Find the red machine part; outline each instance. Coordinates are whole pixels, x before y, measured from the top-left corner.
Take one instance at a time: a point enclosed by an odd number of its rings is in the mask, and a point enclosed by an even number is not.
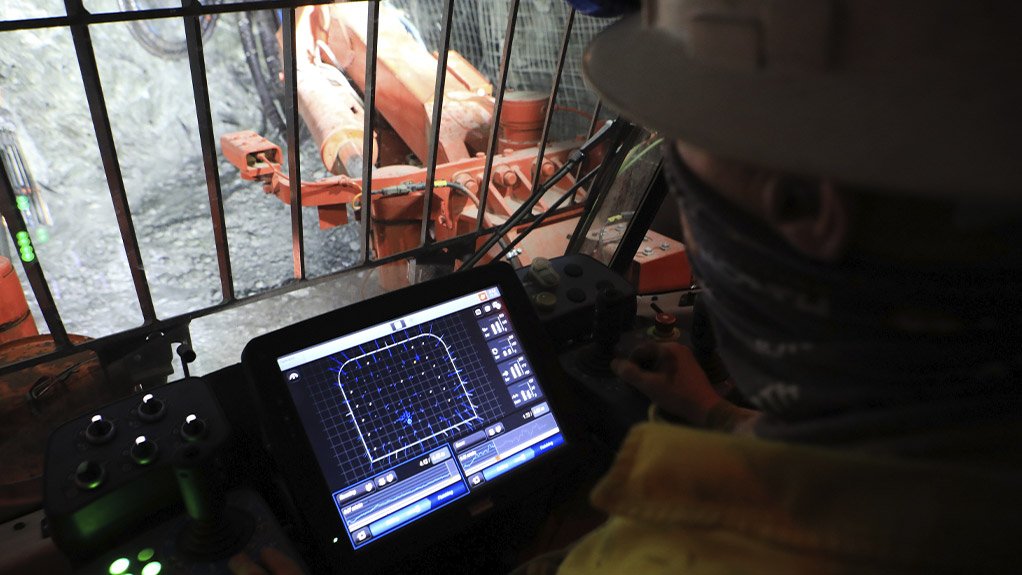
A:
[[[428,222],[433,240],[444,241],[476,230],[482,186],[488,190],[486,225],[500,224],[531,196],[535,173],[544,182],[561,167],[574,147],[571,143],[550,144],[541,162],[536,162],[548,99],[541,93],[505,93],[505,105],[499,127],[499,153],[493,159],[490,181],[483,183],[484,157],[494,104],[489,81],[455,51],[449,51],[433,187],[436,198]],[[324,164],[336,177],[302,184],[302,205],[318,207],[321,228],[348,223],[348,204],[360,204],[364,193],[361,181],[364,111],[356,91],[365,92],[367,3],[350,3],[298,8],[296,24],[299,109],[319,147]],[[377,50],[376,110],[383,117],[374,136],[373,157],[372,198],[372,246],[378,258],[418,248],[421,238],[426,168],[408,165],[409,154],[427,163],[437,58],[410,35],[394,8],[381,4]],[[251,131],[225,135],[221,141],[225,157],[240,170],[242,178],[262,181],[265,190],[290,203],[290,182],[281,169],[281,149]],[[521,242],[519,260],[526,264],[535,255],[562,252],[580,208],[570,208],[552,216]],[[541,214],[575,182],[569,174],[548,191],[534,209]],[[383,285],[390,288],[406,284],[403,261],[380,273]],[[524,226],[508,233],[511,240]],[[576,200],[586,197],[583,189],[579,191]]]
[[[374,198],[372,204],[373,226],[373,246],[379,258],[416,248],[419,243],[424,192],[411,189],[411,184],[425,182],[426,168],[402,165],[377,168],[373,173]],[[432,204],[433,238],[440,242],[475,230],[485,158],[478,156],[436,166],[434,192],[438,200]],[[220,140],[225,157],[239,169],[243,179],[263,181],[265,191],[273,194],[286,203],[290,202],[290,181],[273,158],[280,158],[280,149],[254,132],[227,134]],[[536,168],[536,150],[527,149],[495,157],[490,181],[487,224],[500,223],[532,195],[531,175]],[[347,205],[360,201],[364,192],[360,179],[336,176],[325,180],[302,183],[302,205],[319,207],[320,227],[327,228],[348,223]],[[538,168],[547,177],[562,166],[573,147],[566,144],[556,144],[547,147],[547,155]],[[537,213],[544,211],[575,182],[568,174],[536,204]],[[578,207],[546,222],[551,225],[577,215]],[[546,241],[564,241],[567,234],[559,233]],[[464,190],[445,185],[448,181],[460,184]],[[523,242],[525,251],[530,244]]]
[[[38,329],[28,307],[26,299],[16,272],[10,260],[0,255],[0,343],[11,341],[22,338],[37,335]]]
[[[684,246],[678,241],[651,230],[647,230],[644,238],[633,258],[626,277],[635,286],[639,294],[649,294],[688,289],[693,283],[691,268]],[[625,222],[618,222],[590,232],[588,238],[597,243],[597,250],[608,260],[616,250],[627,225]]]
[[[432,114],[437,55],[429,52],[406,31],[397,9],[381,4],[377,46],[376,107],[411,152],[420,159],[427,158]],[[492,87],[482,74],[456,52],[450,50],[444,88],[444,100],[437,154],[438,164],[469,157],[484,149],[493,111]],[[298,8],[296,47],[311,62],[326,62],[343,71],[359,91],[364,94],[368,3],[346,3]],[[362,141],[359,134],[351,143],[361,149]],[[310,124],[321,121],[304,116]],[[333,115],[328,106],[323,106],[323,112]],[[353,116],[361,116],[362,110],[358,107]],[[328,123],[341,121],[331,117]],[[334,162],[327,158],[328,168]]]
[[[363,159],[364,125],[364,113],[360,99],[345,77],[336,69],[323,64],[306,63],[299,66],[297,77],[297,91],[299,110],[309,128],[313,138],[320,146],[321,159],[331,174],[361,176]],[[379,147],[374,139],[372,160],[374,164],[378,157]]]

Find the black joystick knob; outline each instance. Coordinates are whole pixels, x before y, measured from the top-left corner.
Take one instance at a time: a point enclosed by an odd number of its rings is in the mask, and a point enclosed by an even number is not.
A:
[[[147,422],[154,422],[162,419],[166,412],[166,408],[164,402],[150,394],[146,394],[137,408],[137,412],[140,419]]]
[[[214,451],[204,444],[192,443],[179,449],[173,457],[175,474],[189,520],[179,534],[177,540],[177,547],[184,557],[197,561],[214,561],[229,557],[244,547],[254,533],[255,523],[250,514],[226,504],[225,482],[216,463]]]
[[[130,457],[139,465],[147,465],[155,461],[158,455],[158,444],[144,436],[140,436],[136,438],[135,443],[130,450]]]
[[[106,477],[106,472],[104,466],[96,461],[88,460],[83,460],[77,467],[74,476],[74,481],[77,486],[84,490],[94,490],[101,486]]]
[[[116,432],[116,428],[113,422],[105,419],[100,415],[95,415],[86,428],[85,435],[87,441],[93,444],[99,445],[107,443],[112,440]]]
[[[655,338],[662,340],[668,340],[678,338],[679,332],[676,327],[677,319],[675,316],[665,312],[660,311],[656,313],[654,320],[653,334]]]
[[[581,367],[586,373],[596,376],[608,376],[612,375],[610,364],[614,356],[614,351],[622,333],[629,325],[634,318],[634,310],[630,310],[629,306],[630,300],[618,289],[610,287],[599,291],[596,300],[593,335],[593,342],[584,357]]]
[[[198,418],[195,414],[191,414],[186,417],[184,422],[181,427],[181,435],[186,441],[193,442],[204,438],[208,430],[205,419]]]

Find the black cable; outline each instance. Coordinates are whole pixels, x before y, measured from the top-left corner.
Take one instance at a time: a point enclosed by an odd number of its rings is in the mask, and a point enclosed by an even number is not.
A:
[[[546,210],[537,216],[523,232],[515,237],[510,243],[502,247],[501,251],[493,258],[493,262],[502,258],[513,249],[522,240],[538,226],[562,204],[577,191],[578,188],[594,177],[599,170],[599,166],[587,173],[579,179]]]
[[[172,21],[137,20],[127,22],[129,31],[138,43],[149,53],[165,59],[173,59],[185,57],[187,53],[187,45],[184,39],[170,38],[164,36],[161,30],[174,31]],[[200,17],[201,38],[204,43],[210,38],[220,14],[208,14]],[[118,0],[118,6],[121,11],[135,11],[153,9],[161,6],[151,6],[152,2],[136,0]],[[223,0],[211,0],[209,4],[219,4]],[[141,9],[138,4],[144,4]]]
[[[537,188],[529,199],[518,208],[502,225],[497,228],[486,242],[462,264],[461,269],[471,269],[498,241],[531,212],[532,208],[538,203],[543,196],[554,184],[567,175],[577,162],[581,162],[581,157],[575,161],[571,158],[552,176]]]
[[[286,126],[276,106],[276,98],[259,61],[261,56],[253,35],[253,26],[252,17],[257,14],[249,12],[239,14],[238,25],[238,31],[246,61],[259,99],[264,120],[277,134],[284,134]],[[273,70],[271,69],[267,71],[272,76]],[[267,67],[271,68],[270,62],[267,62]],[[271,77],[269,81],[275,81]]]
[[[532,196],[515,211],[472,256],[463,263],[460,269],[470,269],[512,228],[528,215],[545,193],[564,177],[569,174],[573,167],[581,163],[592,149],[622,123],[618,121],[609,121],[591,137],[578,148],[572,151],[564,165],[553,175],[533,191]]]

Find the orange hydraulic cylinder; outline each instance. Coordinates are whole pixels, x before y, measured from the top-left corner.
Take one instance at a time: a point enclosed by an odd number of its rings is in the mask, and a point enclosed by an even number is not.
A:
[[[336,68],[312,64],[299,64],[297,78],[297,90],[299,110],[307,125],[314,140],[320,147],[321,158],[326,168],[333,174],[361,177],[363,161],[364,123],[364,111],[360,100],[348,81]],[[374,165],[378,148],[374,142],[372,148]]]
[[[38,329],[28,307],[26,299],[16,272],[10,260],[0,255],[0,343],[11,341],[31,336],[38,335]]]
[[[405,30],[396,10],[385,4],[381,6],[377,50],[376,107],[413,153],[422,160],[428,157],[428,151],[437,63],[437,57],[422,46]],[[485,141],[492,115],[492,88],[470,64],[452,51],[449,55],[444,91],[445,101],[441,118],[441,133],[437,152],[438,164],[472,157],[468,147]],[[368,3],[357,2],[324,6],[309,13],[309,31],[315,36],[317,49],[326,54],[325,59],[342,68],[358,89],[364,93]]]

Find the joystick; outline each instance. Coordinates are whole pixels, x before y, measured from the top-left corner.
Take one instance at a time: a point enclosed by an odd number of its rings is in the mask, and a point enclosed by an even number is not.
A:
[[[193,442],[200,440],[207,434],[207,425],[205,420],[198,418],[195,414],[191,414],[186,417],[180,429],[181,435],[186,441]]]
[[[85,429],[85,437],[88,442],[95,445],[101,445],[109,442],[114,438],[116,431],[116,427],[112,421],[108,420],[97,414],[91,418],[90,422]]]
[[[137,406],[137,412],[140,419],[146,422],[155,422],[161,420],[166,411],[165,405],[163,401],[155,397],[151,393],[143,396],[141,403]]]
[[[242,549],[251,538],[255,528],[254,520],[249,514],[227,505],[223,479],[219,476],[214,450],[196,440],[180,448],[174,457],[174,472],[189,520],[184,526],[177,539],[177,549],[188,559],[199,562],[207,562],[225,559]],[[203,420],[194,418],[189,423]]]
[[[139,465],[148,465],[154,461],[158,454],[158,444],[144,436],[138,436],[129,451],[131,458]]]
[[[635,302],[613,286],[601,290],[597,293],[593,330],[593,340],[586,352],[582,355],[580,368],[587,374],[598,377],[614,377],[609,365],[615,356],[615,349],[621,337],[622,332],[630,327],[633,316],[630,304]]]
[[[94,490],[101,486],[106,477],[106,471],[104,467],[101,463],[90,460],[83,460],[77,467],[74,474],[74,483],[80,488],[84,490]]]

